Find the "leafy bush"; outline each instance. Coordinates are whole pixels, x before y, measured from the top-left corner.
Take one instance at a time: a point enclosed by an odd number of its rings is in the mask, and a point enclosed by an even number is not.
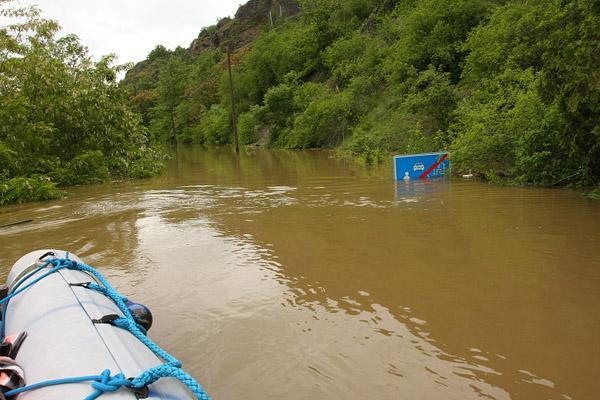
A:
[[[431,67],[420,73],[414,70],[408,72],[400,83],[396,82],[385,92],[380,95],[385,101],[380,100],[362,119],[356,128],[352,130],[352,136],[344,146],[343,150],[368,162],[376,161],[384,154],[391,152],[414,153],[418,152],[433,151],[445,146],[444,133],[449,125],[452,113],[458,101],[457,92],[450,82],[449,73],[442,73]]]
[[[452,144],[453,158],[459,168],[471,169],[483,175],[515,178],[520,181],[542,184],[549,184],[560,178],[562,170],[558,156],[563,153],[557,143],[547,134],[561,129],[561,122],[555,107],[546,107],[539,96],[537,89],[539,78],[536,73],[529,69],[525,71],[507,70],[502,74],[484,83],[480,89],[475,92],[469,101],[461,105],[457,111],[458,120],[453,128],[456,132],[456,138]]]
[[[297,74],[288,74],[285,78],[285,82],[272,88],[265,94],[264,105],[261,109],[263,128],[268,131],[268,138],[267,143],[273,147],[295,148],[302,147],[297,143],[292,135],[294,124],[297,119],[307,108],[312,101],[319,97],[324,95],[327,91],[322,85],[311,83],[303,83],[299,82]]]
[[[321,50],[314,25],[287,25],[280,29],[268,32],[258,38],[254,44],[253,49],[234,70],[236,81],[236,97],[239,101],[241,110],[247,110],[251,104],[259,104],[269,89],[284,81],[289,72],[295,72],[303,77],[308,76],[316,70],[319,64],[320,58],[319,54]],[[227,93],[229,83],[223,75],[222,86],[222,93]]]
[[[13,174],[16,162],[15,160],[17,156],[17,152],[9,147],[0,142],[0,178],[9,176]]]
[[[107,180],[110,176],[110,172],[108,168],[104,154],[98,150],[86,151],[81,153],[67,163],[64,168],[58,169],[51,174],[56,182],[62,185],[69,185],[97,183]]]
[[[205,114],[199,125],[199,142],[205,144],[220,145],[230,143],[232,136],[231,115],[228,110],[218,105],[213,105]]]
[[[238,128],[240,144],[245,145],[251,145],[257,143],[260,138],[260,132],[262,125],[262,121],[264,118],[263,108],[258,106],[253,106],[249,111],[240,115],[238,122]]]
[[[600,178],[600,86],[598,86],[600,57],[597,38],[593,33],[600,30],[598,11],[590,2],[570,2],[547,1],[529,3],[511,2],[495,11],[489,23],[474,30],[465,46],[470,53],[465,62],[464,82],[474,94],[458,112],[458,119],[463,122],[454,146],[461,160],[485,173],[500,172],[520,181],[540,184],[565,183],[597,184]],[[486,162],[484,152],[490,160]]]
[[[593,190],[587,193],[587,196],[592,199],[596,200],[600,200],[600,187],[598,187]]]
[[[395,39],[390,56],[390,61],[405,63],[414,67],[419,70],[427,69],[429,65],[446,72],[450,73],[453,83],[460,79],[462,63],[467,52],[460,46],[467,38],[471,30],[487,17],[493,8],[493,1],[481,0],[424,0],[416,2],[407,2],[398,7],[395,18],[391,19],[387,28],[392,32]]]
[[[347,96],[330,93],[326,93],[325,95],[315,98],[299,116],[295,119],[294,126],[291,132],[286,147],[297,148],[305,148],[330,147],[343,141],[348,132],[351,125],[353,116],[350,107],[350,100]]]
[[[165,166],[164,164],[165,154],[161,151],[151,147],[142,149],[135,159],[131,160],[128,170],[128,177],[130,178],[137,179],[148,178],[157,174],[163,171]]]
[[[51,182],[48,178],[37,175],[27,177],[16,177],[6,180],[0,182],[0,206],[13,203],[21,203],[31,201],[36,201],[56,199],[61,197],[65,194],[57,188],[55,183]]]

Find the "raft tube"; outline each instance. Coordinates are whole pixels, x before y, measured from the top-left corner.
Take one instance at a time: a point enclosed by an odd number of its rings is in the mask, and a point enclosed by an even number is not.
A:
[[[98,375],[108,368],[112,374],[122,373],[127,377],[135,377],[149,368],[162,364],[161,360],[149,349],[128,331],[108,324],[95,324],[91,321],[113,314],[123,315],[118,307],[107,297],[98,292],[81,287],[70,286],[71,283],[96,282],[92,276],[82,271],[63,269],[45,278],[10,300],[4,318],[6,336],[27,331],[27,335],[16,357],[17,363],[23,368],[27,385],[55,379],[92,375]],[[94,391],[88,381],[41,388],[19,394],[16,400],[60,400],[83,399]],[[163,378],[150,385],[149,400],[185,400],[194,398],[181,382],[172,378]],[[39,258],[48,252],[54,252],[56,258],[65,258],[65,251],[44,249],[32,252],[24,256],[15,263],[8,276],[7,283],[10,292],[15,285],[34,269]],[[123,388],[115,392],[102,394],[101,400],[136,400],[134,392]],[[69,254],[70,259],[82,262],[76,255]]]

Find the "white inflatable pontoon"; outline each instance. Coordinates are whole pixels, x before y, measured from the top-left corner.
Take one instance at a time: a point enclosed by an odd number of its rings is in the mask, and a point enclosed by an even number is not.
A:
[[[99,324],[91,322],[111,314],[123,315],[116,304],[102,293],[72,284],[97,281],[90,274],[77,270],[63,269],[43,279],[11,299],[3,316],[6,336],[21,332],[27,333],[15,360],[24,369],[26,385],[56,379],[99,374],[108,368],[113,375],[122,372],[126,378],[137,377],[147,369],[164,363],[153,352],[128,331],[109,324]],[[95,392],[88,381],[40,388],[17,395],[17,400],[81,400]],[[179,380],[172,378],[162,378],[149,386],[148,400],[182,400],[195,398]],[[8,276],[7,283],[9,292],[32,271],[39,266],[38,258],[50,251],[58,258],[65,258],[66,252],[59,250],[40,250],[25,255],[14,264]],[[102,394],[101,400],[136,400],[136,395],[125,387],[115,392]],[[69,255],[70,259],[81,262],[75,255]],[[38,273],[27,280],[31,281],[41,274]]]

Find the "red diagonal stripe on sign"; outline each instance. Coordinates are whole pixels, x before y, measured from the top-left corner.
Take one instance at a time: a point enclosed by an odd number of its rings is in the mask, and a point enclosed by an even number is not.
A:
[[[433,170],[447,159],[449,154],[447,153],[445,153],[442,157],[428,169],[425,172],[419,176],[419,179],[424,180],[427,178],[427,177]]]

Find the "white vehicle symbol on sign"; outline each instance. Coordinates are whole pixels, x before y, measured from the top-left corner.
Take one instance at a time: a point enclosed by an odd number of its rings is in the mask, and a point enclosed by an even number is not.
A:
[[[421,163],[415,163],[413,167],[413,171],[423,171],[425,170],[425,166]]]

